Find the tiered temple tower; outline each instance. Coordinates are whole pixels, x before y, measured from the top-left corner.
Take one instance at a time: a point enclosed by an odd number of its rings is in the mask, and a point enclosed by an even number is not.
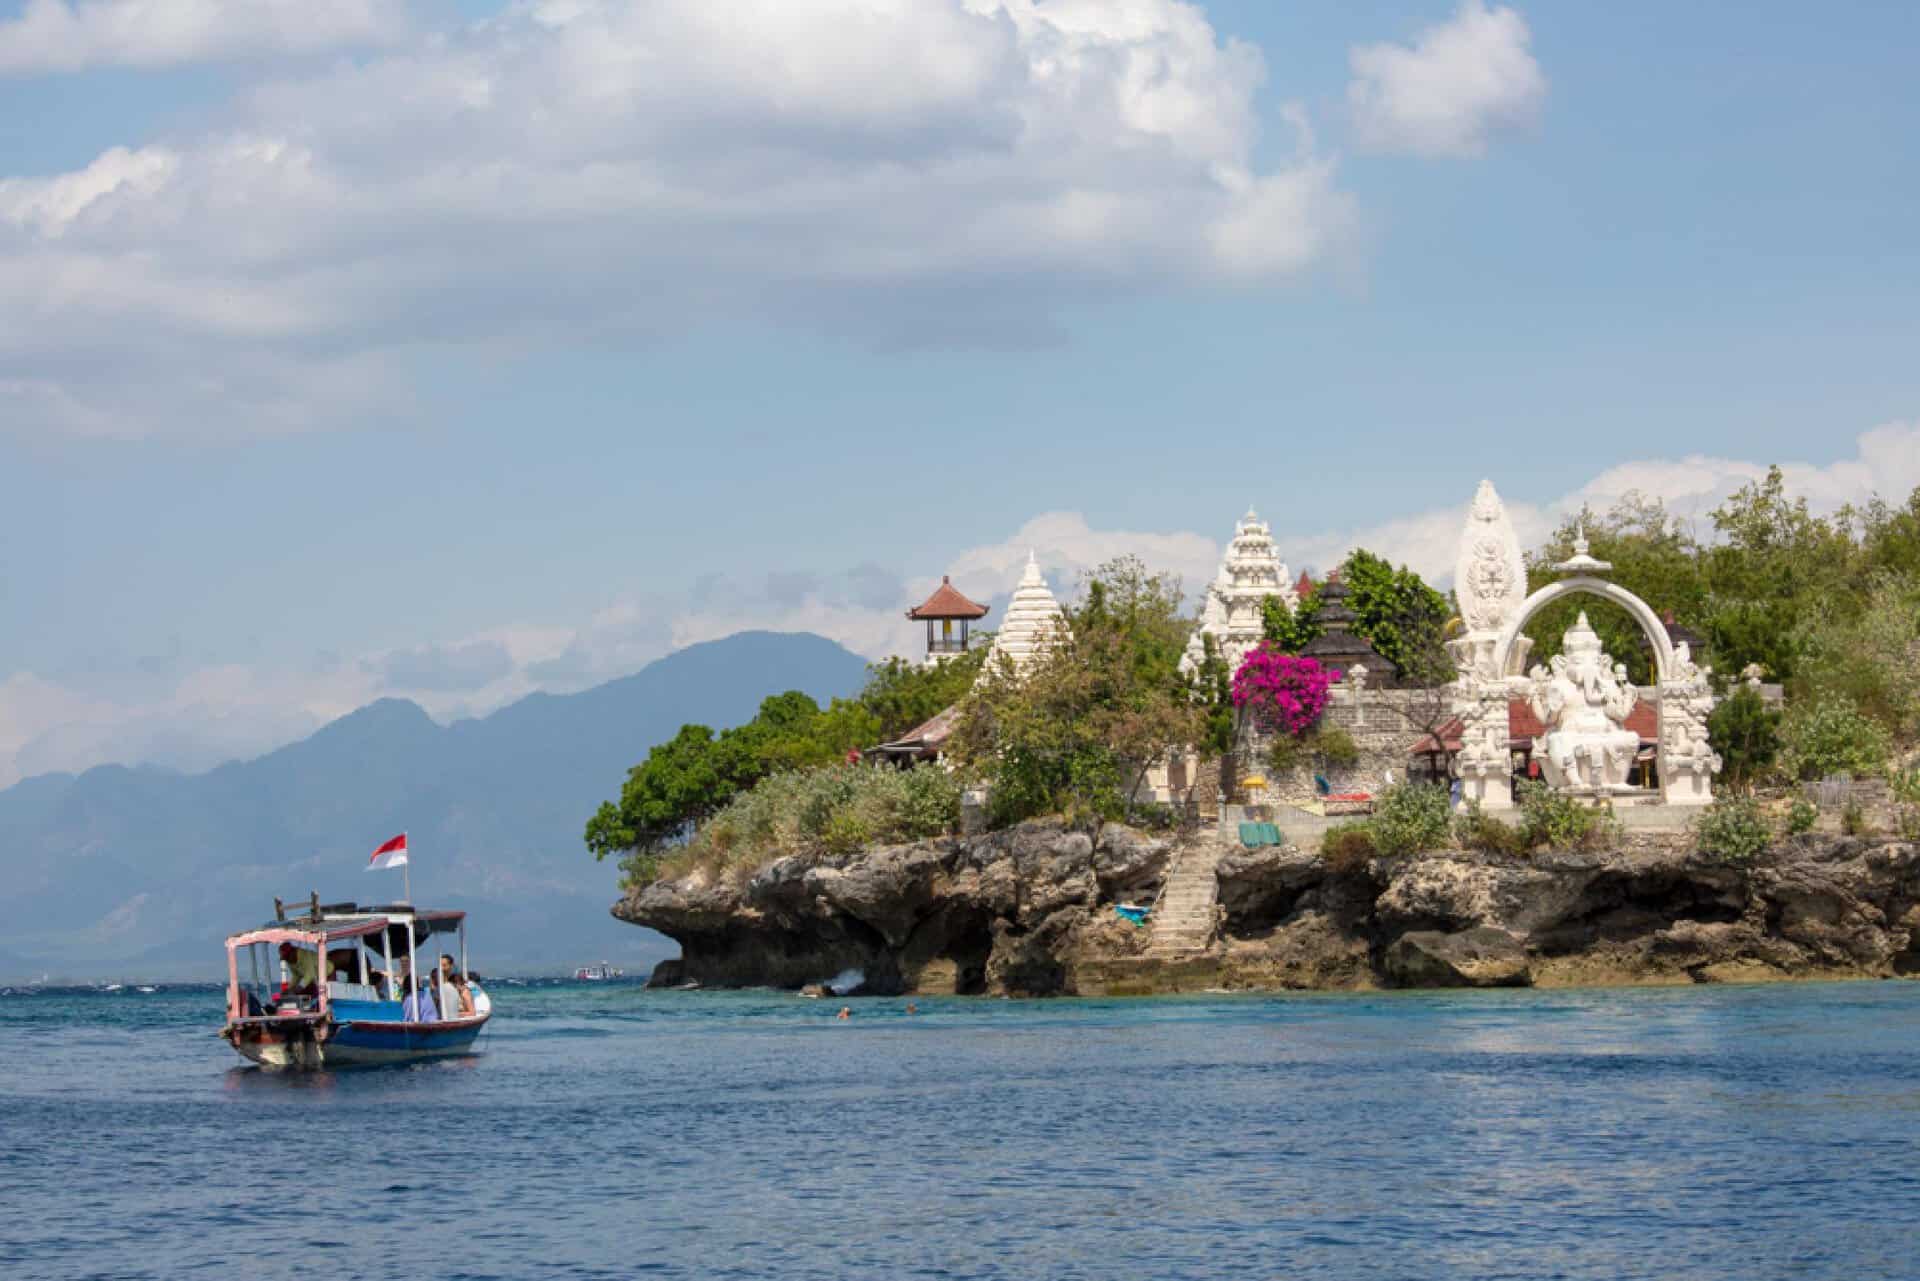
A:
[[[1278,556],[1268,525],[1251,509],[1239,522],[1214,582],[1208,587],[1199,622],[1182,661],[1182,671],[1195,671],[1204,657],[1204,636],[1212,635],[1230,668],[1236,667],[1246,654],[1260,643],[1263,636],[1262,602],[1269,597],[1280,597],[1291,610],[1299,604],[1285,564]]]
[[[1064,612],[1045,581],[1034,555],[1030,551],[1029,561],[1008,605],[1003,624],[995,634],[983,674],[995,670],[1000,654],[1008,655],[1017,670],[1027,667],[1058,630],[1066,627]]]

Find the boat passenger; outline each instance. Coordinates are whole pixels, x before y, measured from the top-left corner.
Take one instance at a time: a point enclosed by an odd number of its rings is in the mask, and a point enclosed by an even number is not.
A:
[[[458,1017],[465,1018],[474,1017],[476,1013],[475,1003],[470,986],[465,976],[456,974],[447,985],[443,986],[442,1009],[446,1018],[453,1018],[457,1010]]]
[[[279,958],[286,968],[287,978],[283,983],[283,991],[291,991],[298,994],[311,995],[317,990],[318,954],[298,948],[290,941],[280,943],[278,951]]]
[[[407,1022],[439,1022],[440,1018],[431,986],[423,983],[402,1001],[402,1019]]]

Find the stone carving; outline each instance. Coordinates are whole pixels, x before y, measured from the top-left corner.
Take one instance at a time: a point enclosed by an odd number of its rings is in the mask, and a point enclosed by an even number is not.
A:
[[[1518,537],[1490,480],[1482,480],[1470,508],[1455,567],[1455,588],[1461,604],[1461,617],[1469,630],[1497,632],[1525,598],[1527,586],[1525,566]]]
[[[1483,479],[1470,505],[1455,564],[1455,589],[1466,634],[1450,646],[1458,668],[1482,666],[1490,660],[1493,641],[1527,596],[1526,568],[1518,536],[1491,481]]]
[[[1583,611],[1564,637],[1564,652],[1553,657],[1547,669],[1536,666],[1529,675],[1531,707],[1548,729],[1536,751],[1546,782],[1555,787],[1587,791],[1628,791],[1628,776],[1639,748],[1639,735],[1623,725],[1637,703],[1637,692],[1627,680],[1624,664],[1610,664],[1600,641]]]
[[[1278,557],[1269,527],[1250,509],[1238,523],[1215,580],[1209,585],[1199,621],[1182,659],[1182,671],[1195,671],[1204,658],[1204,636],[1211,634],[1230,669],[1236,668],[1248,652],[1257,647],[1264,635],[1262,601],[1275,595],[1283,600],[1290,609],[1298,606],[1285,565]]]

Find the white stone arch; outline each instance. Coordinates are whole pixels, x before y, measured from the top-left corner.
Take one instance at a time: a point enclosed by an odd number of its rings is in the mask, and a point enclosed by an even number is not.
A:
[[[1619,605],[1635,618],[1653,647],[1655,684],[1664,687],[1675,677],[1677,667],[1675,650],[1662,620],[1645,601],[1627,589],[1607,580],[1588,575],[1576,575],[1550,584],[1529,595],[1509,619],[1499,634],[1492,655],[1494,673],[1506,674],[1512,651],[1525,626],[1537,612],[1563,597],[1574,594],[1594,595]]]

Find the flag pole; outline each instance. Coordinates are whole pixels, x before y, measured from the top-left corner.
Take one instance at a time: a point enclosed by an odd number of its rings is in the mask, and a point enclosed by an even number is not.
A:
[[[411,906],[410,875],[410,863],[411,847],[409,841],[407,847],[407,858],[402,862],[403,870],[403,885],[404,901]],[[408,836],[404,830],[402,834],[403,840]]]

